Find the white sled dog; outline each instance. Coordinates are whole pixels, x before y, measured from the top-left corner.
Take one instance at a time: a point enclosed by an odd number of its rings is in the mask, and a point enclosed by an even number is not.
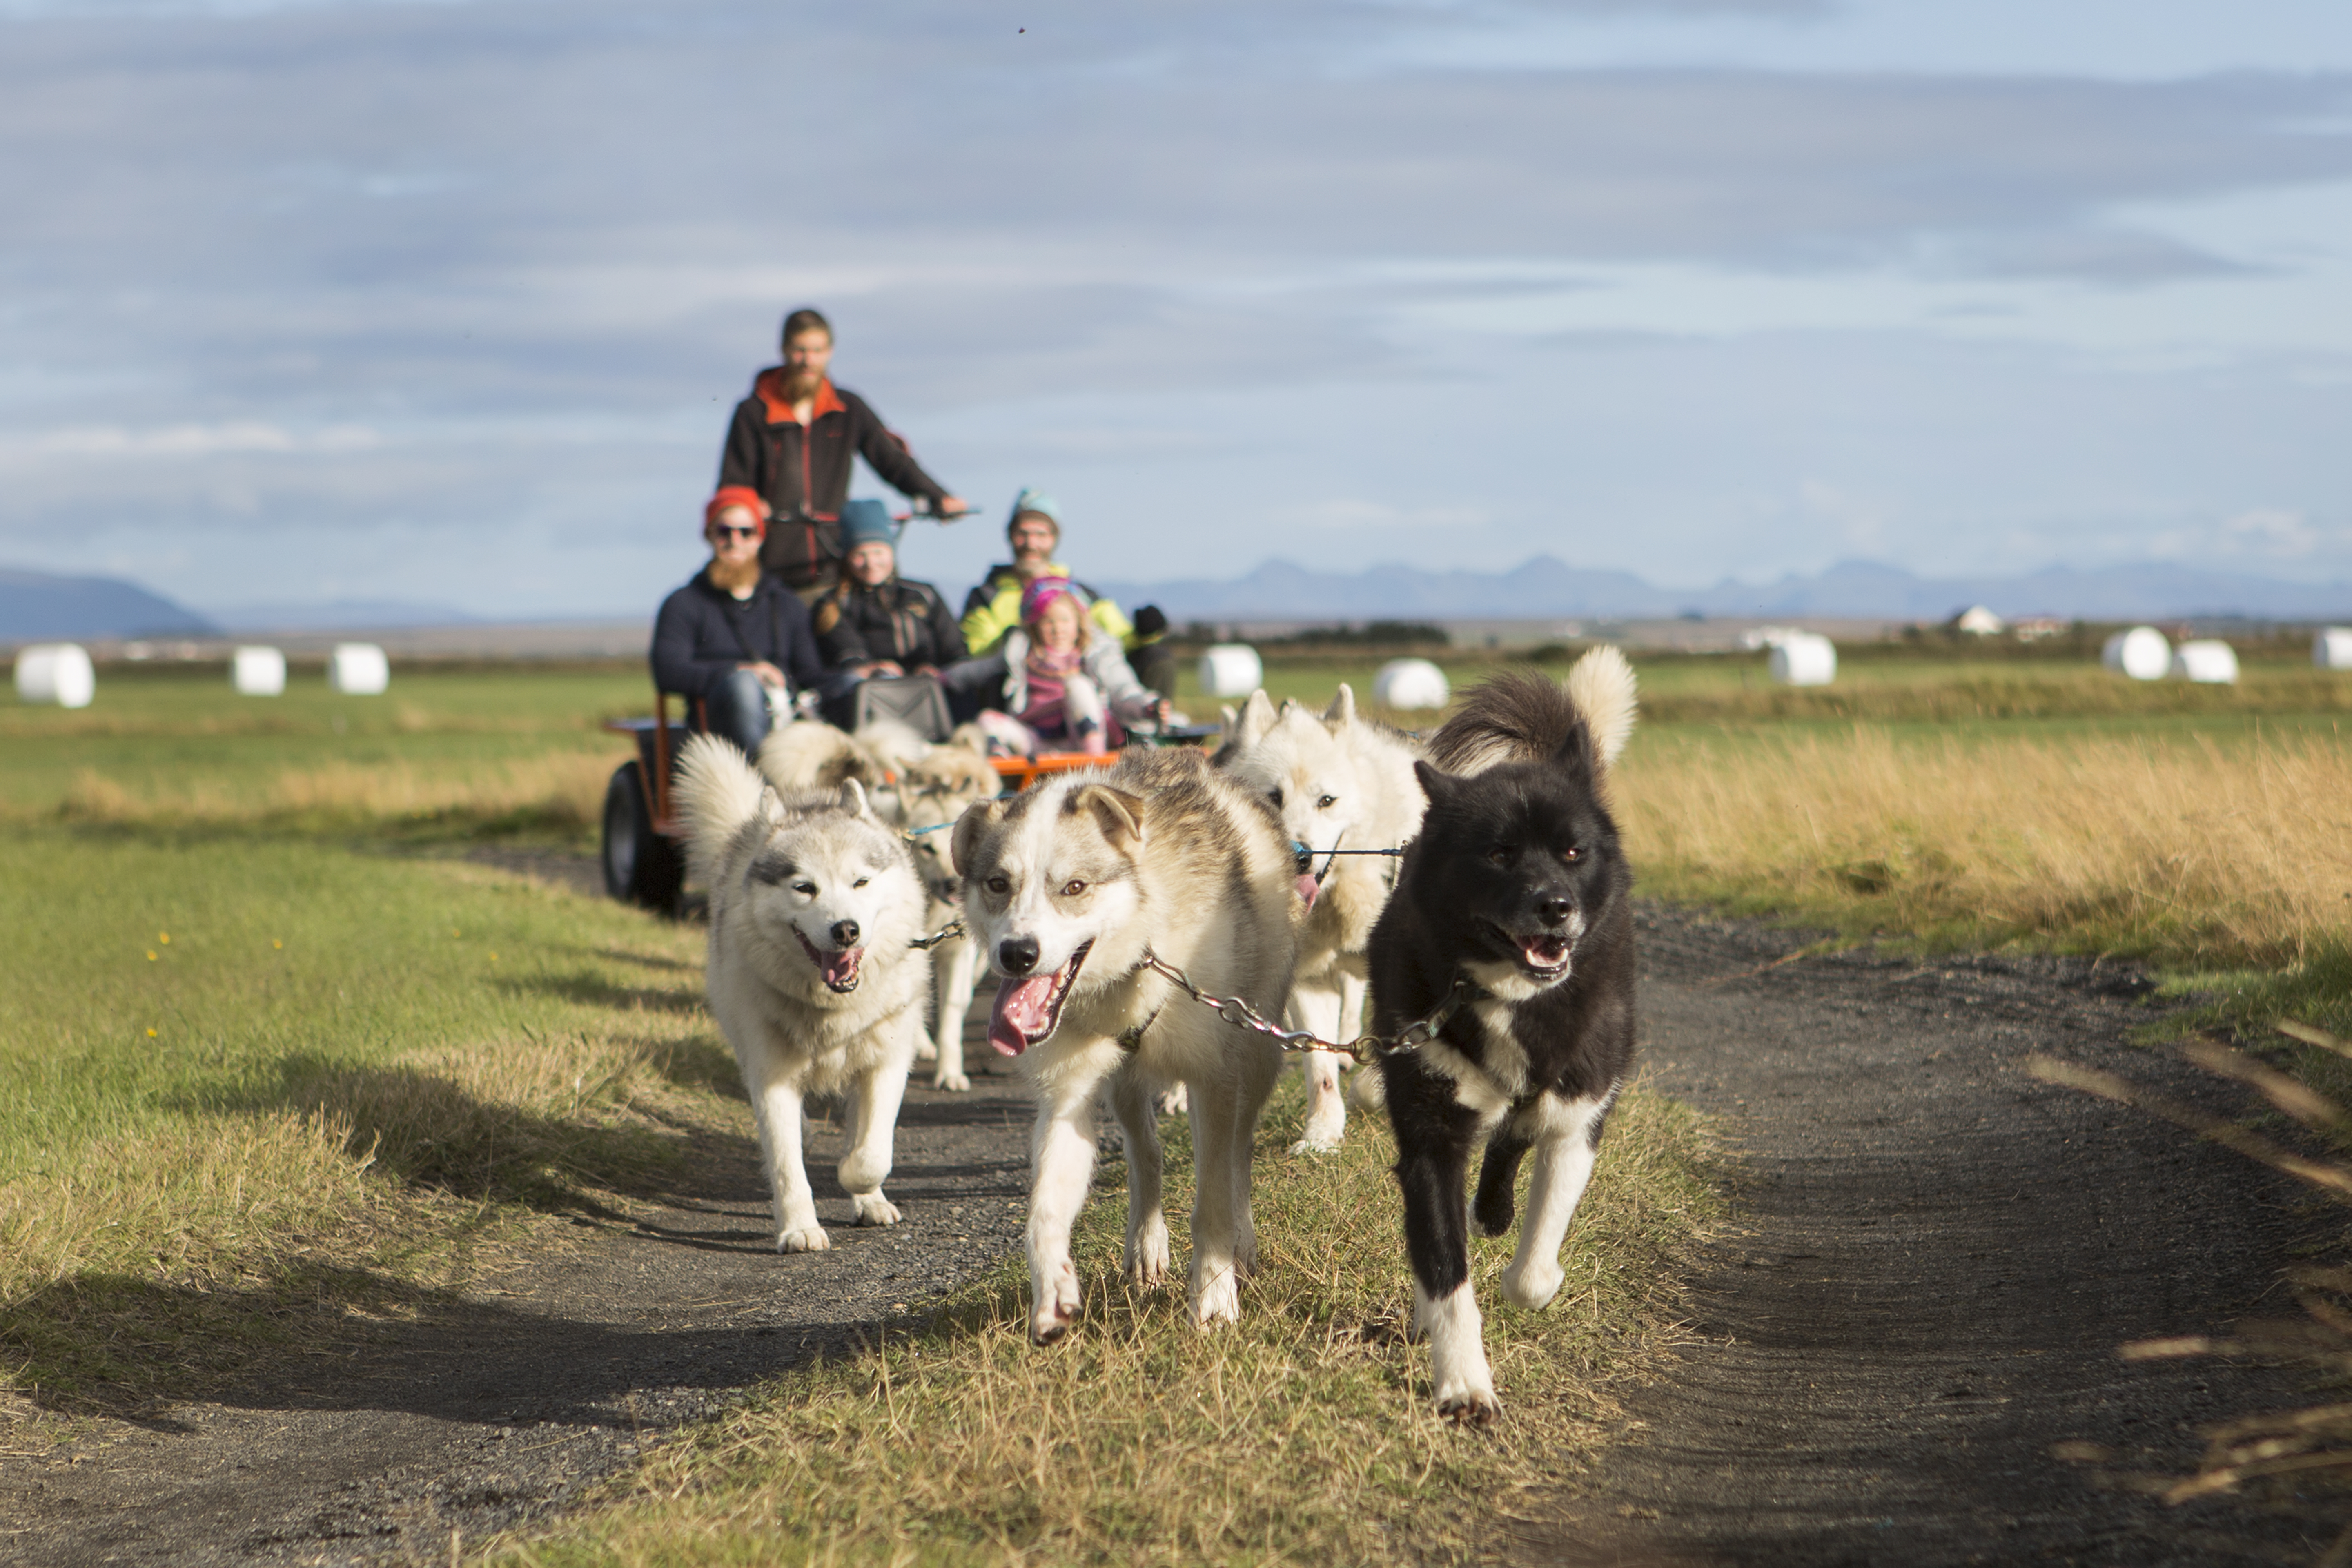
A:
[[[873,813],[861,785],[852,779],[833,791],[774,794],[737,748],[726,741],[698,734],[681,751],[677,796],[688,836],[689,866],[710,889],[708,985],[710,1007],[735,1051],[755,1116],[771,1188],[778,1248],[786,1252],[823,1250],[830,1245],[816,1214],[803,1156],[803,1106],[810,1093],[844,1093],[848,1100],[848,1149],[837,1171],[860,1225],[893,1225],[900,1216],[880,1190],[891,1166],[895,1124],[921,1029],[931,963],[917,947],[928,898],[903,838]]]
[[[1249,1162],[1256,1122],[1278,1070],[1278,1049],[1265,1037],[1232,1026],[1143,963],[1149,953],[1181,969],[1206,992],[1246,997],[1270,1016],[1279,1016],[1290,985],[1297,897],[1290,847],[1267,804],[1192,751],[1129,751],[1107,773],[1064,777],[970,808],[959,822],[952,852],[965,877],[967,921],[1000,984],[991,1016],[991,1045],[1019,1060],[1038,1096],[1027,1240],[1033,1294],[1032,1338],[1057,1339],[1076,1321],[1081,1296],[1070,1257],[1071,1228],[1087,1195],[1097,1145],[1097,1090],[1107,1082],[1125,1143],[1130,1184],[1124,1266],[1139,1284],[1161,1281],[1170,1265],[1170,1237],[1161,1210],[1161,1151],[1150,1098],[1164,1084],[1186,1085],[1197,1163],[1189,1305],[1202,1325],[1239,1318],[1238,1278],[1255,1265]]]
[[[924,920],[928,931],[943,930],[961,911],[961,884],[952,863],[948,830],[968,804],[995,795],[1003,783],[982,752],[959,741],[934,745],[903,724],[882,721],[852,735],[816,721],[801,721],[773,731],[761,750],[760,769],[781,792],[831,787],[854,778],[864,784],[876,814],[906,834],[930,900]],[[970,1090],[962,1052],[962,1026],[975,987],[978,952],[968,937],[954,937],[933,950],[933,1023],[919,1043],[917,1058],[934,1061],[933,1088],[958,1092]]]
[[[1307,850],[1300,890],[1308,906],[1287,1014],[1289,1026],[1341,1043],[1362,1035],[1369,938],[1395,883],[1399,861],[1391,856],[1331,854],[1335,849],[1397,849],[1417,834],[1426,801],[1412,767],[1423,752],[1418,742],[1378,721],[1358,718],[1351,689],[1343,683],[1319,720],[1297,702],[1285,701],[1278,712],[1262,689],[1254,693],[1226,731],[1231,742],[1218,752],[1218,764],[1270,801],[1293,845]],[[1306,1056],[1308,1098],[1303,1135],[1291,1152],[1328,1152],[1339,1146],[1347,1118],[1338,1074],[1345,1058],[1319,1050]]]

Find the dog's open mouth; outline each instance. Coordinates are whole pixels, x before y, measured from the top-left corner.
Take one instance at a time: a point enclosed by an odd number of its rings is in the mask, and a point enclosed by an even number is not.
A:
[[[1544,932],[1524,935],[1502,932],[1506,941],[1517,950],[1520,963],[1531,974],[1543,979],[1556,979],[1568,968],[1570,956],[1570,942],[1565,934]]]
[[[988,1037],[992,1047],[1004,1056],[1014,1057],[1050,1037],[1057,1026],[1059,1013],[1093,943],[1080,944],[1065,965],[1053,973],[1002,981],[992,1009]]]
[[[845,994],[856,991],[860,980],[860,966],[865,950],[859,946],[829,952],[819,949],[795,926],[794,932],[810,959],[817,967],[824,984],[835,993]]]

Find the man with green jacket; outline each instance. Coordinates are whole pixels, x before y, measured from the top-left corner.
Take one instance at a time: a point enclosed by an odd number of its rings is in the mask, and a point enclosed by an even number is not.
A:
[[[965,641],[974,658],[990,653],[1019,623],[1022,595],[1028,584],[1042,576],[1072,577],[1072,592],[1096,627],[1119,644],[1140,681],[1165,698],[1174,696],[1174,656],[1160,644],[1167,620],[1156,606],[1143,606],[1132,623],[1114,601],[1076,582],[1066,567],[1053,560],[1060,537],[1058,508],[1051,497],[1031,486],[1016,496],[1006,527],[1013,561],[992,567],[984,581],[967,595],[961,624]]]

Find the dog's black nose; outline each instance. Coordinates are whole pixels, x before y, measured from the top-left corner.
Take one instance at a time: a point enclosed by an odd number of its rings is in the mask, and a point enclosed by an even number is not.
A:
[[[1040,955],[1040,944],[1035,937],[1009,938],[1000,943],[999,959],[1002,968],[1008,973],[1017,975],[1029,973],[1037,964]]]
[[[860,928],[857,922],[852,920],[845,920],[835,923],[830,930],[830,935],[836,948],[845,950],[856,945],[860,935]]]
[[[1535,911],[1538,920],[1547,926],[1557,927],[1565,924],[1573,910],[1572,901],[1565,897],[1555,896],[1539,900]]]

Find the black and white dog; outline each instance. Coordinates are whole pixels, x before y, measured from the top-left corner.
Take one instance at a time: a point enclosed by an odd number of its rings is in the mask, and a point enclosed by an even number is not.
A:
[[[1604,1121],[1629,1068],[1633,1050],[1635,969],[1628,872],[1602,786],[1633,722],[1633,672],[1614,647],[1590,651],[1559,687],[1535,672],[1506,672],[1475,689],[1435,735],[1416,771],[1430,803],[1420,833],[1404,856],[1397,887],[1370,939],[1370,987],[1374,1032],[1389,1036],[1438,1008],[1459,983],[1465,999],[1430,1044],[1382,1058],[1388,1110],[1396,1134],[1417,1328],[1430,1343],[1434,1396],[1440,1414],[1481,1424],[1499,1414],[1468,1274],[1467,1222],[1499,1236],[1513,1223],[1515,1175],[1525,1154],[1535,1152],[1528,1211],[1515,1257],[1501,1277],[1506,1296],[1528,1309],[1548,1306],[1563,1281],[1559,1251],[1591,1172]],[[1475,1204],[1465,1205],[1468,1159],[1476,1143],[1486,1146]]]

